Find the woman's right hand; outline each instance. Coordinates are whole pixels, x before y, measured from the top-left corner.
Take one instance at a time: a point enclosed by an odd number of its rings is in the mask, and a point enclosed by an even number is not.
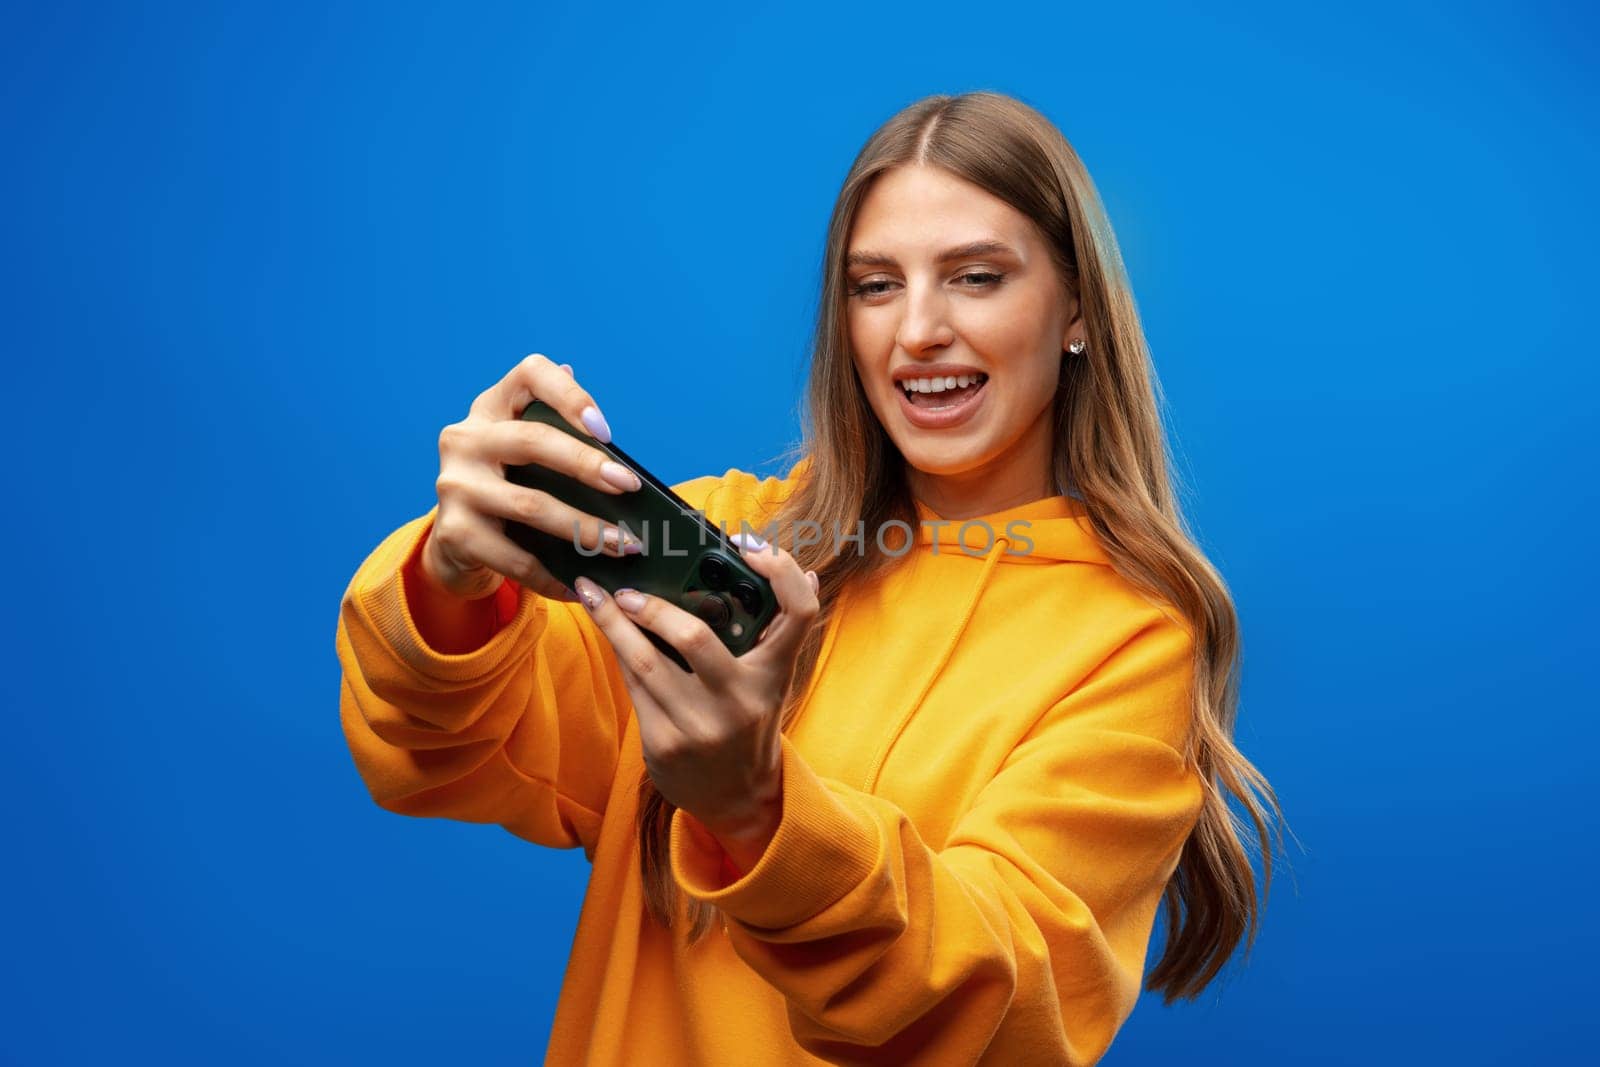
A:
[[[436,586],[468,601],[494,593],[503,576],[550,598],[571,599],[570,592],[533,556],[506,537],[502,520],[511,519],[561,537],[573,537],[575,525],[586,549],[602,543],[608,555],[623,555],[620,531],[597,517],[573,508],[546,493],[513,484],[504,477],[506,466],[536,463],[567,475],[612,495],[640,488],[639,477],[598,449],[555,428],[519,417],[533,399],[543,400],[586,435],[609,444],[611,433],[592,396],[575,381],[570,367],[536,353],[524,358],[506,376],[475,399],[465,419],[445,427],[439,437],[441,468],[436,483],[439,510],[420,557],[421,570]]]

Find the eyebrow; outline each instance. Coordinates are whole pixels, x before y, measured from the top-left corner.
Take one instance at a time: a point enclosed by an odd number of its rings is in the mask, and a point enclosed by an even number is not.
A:
[[[981,240],[950,248],[939,254],[938,261],[943,262],[967,257],[998,253],[1015,256],[1016,254],[1010,246],[995,240]],[[898,266],[897,260],[885,253],[862,250],[849,252],[845,260],[845,267],[866,266],[889,267]]]

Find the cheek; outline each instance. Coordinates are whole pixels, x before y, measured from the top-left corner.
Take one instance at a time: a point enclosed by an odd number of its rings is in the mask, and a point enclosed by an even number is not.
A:
[[[984,358],[1013,388],[1007,392],[1035,393],[1044,388],[1053,389],[1059,377],[1059,340],[1042,327],[1047,318],[1034,301],[1019,301],[1007,307],[996,306],[994,312],[971,324],[967,336]]]
[[[984,313],[970,325],[969,332],[975,342],[1001,362],[1010,365],[1038,353],[1042,342],[1041,313],[1034,300],[1020,298],[1012,301],[997,301],[984,309]]]
[[[859,365],[872,363],[885,358],[889,346],[885,341],[882,326],[874,323],[872,316],[852,313],[847,320],[847,335]]]
[[[881,328],[876,328],[870,322],[858,317],[850,321],[847,332],[852,363],[869,397],[877,398],[882,391],[881,387],[893,347],[893,333],[886,336]]]
[[[883,373],[874,370],[870,359],[864,359],[858,354],[860,349],[854,347],[856,343],[852,337],[852,366],[869,404],[876,410],[881,411],[881,401],[877,384]]]

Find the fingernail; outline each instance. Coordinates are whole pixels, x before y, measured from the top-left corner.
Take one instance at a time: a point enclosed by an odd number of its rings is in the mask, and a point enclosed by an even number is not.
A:
[[[815,571],[807,571],[806,574],[810,582],[814,595],[820,592],[820,580]]]
[[[600,547],[612,555],[632,555],[640,549],[639,539],[632,534],[623,533],[614,526],[606,526],[600,533]]]
[[[731,535],[729,539],[741,548],[749,549],[753,551],[761,551],[768,547],[766,541],[754,534],[747,534],[742,532]]]
[[[626,533],[615,527],[606,527],[602,533],[602,539],[607,550],[614,553],[618,551],[620,543],[620,552],[624,555],[639,554],[642,550],[642,544],[632,533]]]
[[[600,472],[603,479],[617,488],[626,491],[640,490],[642,484],[637,474],[618,463],[609,460],[602,463]]]
[[[611,432],[607,423],[597,407],[589,404],[580,414],[580,418],[584,425],[596,438],[604,443],[611,443]]]
[[[570,376],[574,376],[572,365],[568,363],[563,363],[559,365],[561,370],[562,370]]]
[[[570,602],[579,602],[580,599],[576,592],[569,586],[564,585],[561,591],[556,598]]]
[[[581,576],[576,578],[574,584],[581,603],[589,610],[593,612],[600,605],[602,597],[599,587],[586,577]]]
[[[624,610],[631,613],[642,609],[646,601],[644,595],[631,588],[620,588],[612,595],[615,602]]]

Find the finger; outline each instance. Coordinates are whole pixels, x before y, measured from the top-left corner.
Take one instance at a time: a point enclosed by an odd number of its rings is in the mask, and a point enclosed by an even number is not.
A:
[[[684,748],[685,736],[640,678],[624,663],[619,660],[619,668],[627,687],[638,726],[641,744],[648,768],[654,770],[652,757]]]
[[[774,543],[768,544],[748,535],[735,535],[734,541],[740,548],[742,558],[771,585],[780,609],[751,654],[760,652],[780,658],[792,657],[820,610],[817,585],[800,567],[792,555]]]
[[[505,420],[493,423],[479,431],[477,439],[484,458],[508,466],[535,464],[570,476],[593,488],[613,495],[640,489],[643,483],[636,473],[586,441],[540,421]]]
[[[633,589],[618,589],[612,596],[613,603],[636,625],[655,633],[678,651],[706,686],[718,689],[730,682],[737,668],[734,657],[707,622],[668,600]]]
[[[611,437],[610,429],[593,397],[559,366],[542,354],[534,353],[524,358],[503,378],[474,401],[470,412],[495,421],[518,419],[531,400],[541,399],[562,415],[573,427],[598,440],[609,444]]]
[[[643,549],[636,536],[592,515],[574,508],[553,495],[500,479],[471,473],[450,471],[436,478],[436,491],[441,495],[456,494],[472,509],[482,514],[516,522],[570,541],[575,547],[589,553],[601,552],[612,557],[635,554]]]
[[[561,581],[555,578],[536,557],[517,546],[486,521],[453,517],[438,519],[429,535],[435,551],[458,568],[462,559],[477,560],[497,574],[508,578],[546,598],[571,601],[577,598]]]
[[[574,580],[574,587],[583,606],[612,646],[618,662],[662,708],[671,708],[683,699],[682,685],[691,676],[659,651],[597,583],[584,575]]]

